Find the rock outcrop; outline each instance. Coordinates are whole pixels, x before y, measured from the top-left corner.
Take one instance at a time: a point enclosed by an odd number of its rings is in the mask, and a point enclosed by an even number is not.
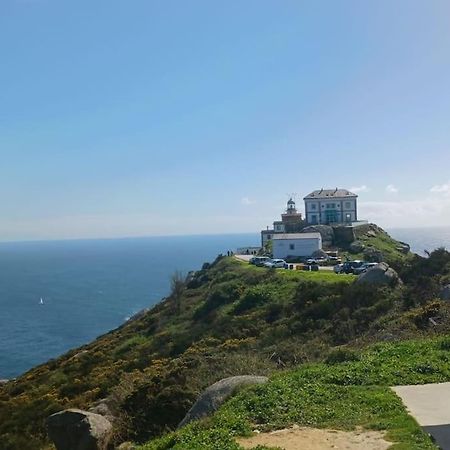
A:
[[[111,438],[112,428],[111,422],[101,415],[77,409],[68,409],[51,415],[47,419],[47,429],[49,437],[54,443],[57,450],[107,450]]]
[[[254,384],[262,384],[267,382],[269,378],[262,376],[247,376],[235,376],[223,379],[215,383],[209,387],[203,392],[178,426],[180,428],[195,420],[197,420],[213,413],[230,397],[236,393],[242,387]]]
[[[440,299],[447,301],[450,301],[450,283],[442,288],[439,295]]]
[[[332,227],[327,225],[313,225],[311,226],[305,227],[302,231],[302,233],[307,233],[318,232],[321,234],[322,242],[323,247],[329,247],[333,245],[334,241],[334,231]]]
[[[382,285],[395,286],[400,283],[402,283],[396,271],[389,267],[389,265],[385,263],[380,263],[358,276],[356,283],[360,284],[364,283],[376,285]]]
[[[371,247],[368,247],[363,250],[364,259],[369,262],[375,262],[379,263],[383,262],[383,253],[375,248]]]
[[[399,241],[399,245],[400,244],[396,249],[402,253],[404,254],[408,254],[410,251],[410,245],[406,243]]]
[[[354,241],[349,245],[349,249],[350,253],[356,254],[357,253],[361,253],[365,248],[364,244],[362,242],[358,241]]]

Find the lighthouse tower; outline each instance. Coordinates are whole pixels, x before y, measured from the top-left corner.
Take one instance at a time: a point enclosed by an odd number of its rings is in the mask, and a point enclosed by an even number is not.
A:
[[[302,214],[297,211],[295,202],[292,197],[288,199],[286,211],[281,216],[284,232],[288,233],[292,233],[299,232],[303,226]]]
[[[261,230],[261,237],[262,247],[264,247],[267,242],[272,239],[275,234],[298,233],[305,227],[305,222],[302,218],[302,214],[298,212],[296,208],[296,203],[291,196],[287,202],[287,206],[285,211],[281,215],[281,221],[273,221],[273,228],[265,230]]]
[[[293,214],[297,214],[296,206],[295,201],[291,198],[290,198],[287,203],[287,205],[286,214],[291,215]]]

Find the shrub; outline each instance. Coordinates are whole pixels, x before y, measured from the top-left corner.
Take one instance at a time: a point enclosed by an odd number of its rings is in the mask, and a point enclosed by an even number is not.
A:
[[[332,349],[328,355],[325,360],[326,363],[331,365],[340,363],[358,361],[360,358],[359,354],[353,350],[343,347]]]
[[[261,286],[256,286],[249,289],[245,292],[234,309],[235,314],[241,314],[255,307],[271,301],[272,299],[272,293],[270,289],[263,285],[259,285]]]
[[[226,304],[233,302],[238,299],[244,289],[241,283],[235,280],[224,282],[214,286],[211,290],[205,301],[194,313],[194,319],[198,319],[203,318],[216,309]]]

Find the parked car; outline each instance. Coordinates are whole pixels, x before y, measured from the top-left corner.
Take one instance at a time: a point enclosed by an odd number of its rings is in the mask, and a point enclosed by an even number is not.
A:
[[[336,274],[338,274],[342,273],[343,269],[343,264],[338,264],[334,266],[333,269]]]
[[[312,265],[310,264],[318,265],[322,265],[326,264],[327,260],[327,258],[319,257],[321,258],[311,258],[306,261],[307,264]]]
[[[328,262],[331,264],[340,264],[342,263],[342,259],[340,257],[330,256],[328,258]]]
[[[250,258],[248,262],[250,263],[248,264],[255,264],[256,258],[258,257],[254,257]]]
[[[354,260],[356,261],[347,261],[343,263],[342,271],[340,273],[352,274],[354,273],[354,269],[359,267],[364,264],[364,262],[359,260]]]
[[[260,257],[255,257],[253,264],[256,266],[261,267],[263,267],[266,262],[272,260],[268,257],[262,256]]]
[[[265,267],[270,268],[284,268],[286,263],[283,259],[271,259],[273,260],[266,261],[264,264]]]
[[[353,269],[353,274],[358,275],[365,272],[369,269],[377,265],[379,263],[372,263],[366,262],[368,263],[364,263],[360,266]]]

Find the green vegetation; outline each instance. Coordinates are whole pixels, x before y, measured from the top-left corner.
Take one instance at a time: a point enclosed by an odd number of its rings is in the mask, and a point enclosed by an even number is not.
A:
[[[450,254],[441,248],[426,258],[409,256],[397,269],[405,285],[395,289],[353,284],[354,277],[323,272],[286,271],[257,268],[231,258],[218,258],[213,264],[206,264],[183,284],[177,274],[172,279],[173,293],[146,313],[88,344],[31,370],[14,381],[0,387],[0,441],[4,450],[35,450],[49,447],[44,425],[45,417],[57,411],[70,407],[88,408],[99,399],[108,398],[112,413],[117,417],[115,443],[127,440],[144,443],[174,429],[203,389],[221,378],[239,374],[271,375],[272,383],[234,398],[211,422],[192,425],[176,435],[166,435],[153,446],[175,438],[182,449],[181,439],[190,439],[190,448],[213,448],[219,438],[233,446],[232,434],[249,432],[249,423],[270,427],[293,422],[345,427],[345,410],[351,404],[360,405],[360,415],[349,417],[348,426],[390,423],[389,411],[382,415],[382,405],[387,404],[395,410],[396,400],[386,388],[393,380],[394,368],[406,383],[447,379],[445,355],[450,347],[447,341],[440,341],[436,359],[406,361],[405,369],[393,355],[388,357],[389,344],[361,354],[361,349],[378,341],[418,338],[448,333],[450,326],[450,306],[438,298],[440,285],[450,282]],[[310,386],[297,400],[308,406],[316,398],[340,395],[343,410],[323,412],[307,407],[309,417],[284,388],[309,376]],[[390,436],[407,432],[412,422],[400,414],[390,429]],[[285,403],[267,409],[261,405],[274,399],[271,389],[276,389]],[[380,367],[368,357],[376,352],[387,356]],[[362,407],[380,401],[372,412]],[[329,364],[310,365],[325,359]]]
[[[375,225],[369,225],[369,230],[363,233],[357,233],[357,240],[363,244],[366,250],[373,250],[381,252],[384,261],[395,268],[396,270],[406,263],[407,265],[414,256],[410,253],[405,253],[401,250],[404,244],[394,239],[387,233],[383,230]],[[367,259],[364,252],[358,253],[351,253],[348,251],[341,251],[341,256],[350,259],[358,259],[363,260]]]
[[[352,430],[359,426],[367,429],[387,431],[387,438],[394,443],[392,449],[432,449],[437,448],[412,418],[408,416],[400,400],[389,387],[395,385],[450,381],[450,347],[448,338],[441,338],[390,344],[379,344],[362,353],[351,352],[351,360],[332,364],[306,364],[294,370],[275,375],[268,384],[248,389],[229,401],[212,418],[192,425],[142,446],[142,450],[195,449],[213,449],[232,450],[241,448],[234,442],[234,437],[250,435],[253,429],[257,428],[262,431],[284,428],[296,424],[313,427]]]

